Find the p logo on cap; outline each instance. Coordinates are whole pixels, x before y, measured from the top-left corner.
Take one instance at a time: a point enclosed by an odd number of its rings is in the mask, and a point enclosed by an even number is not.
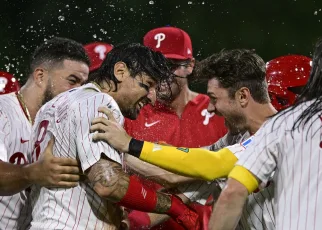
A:
[[[161,41],[165,40],[165,36],[166,37],[164,33],[159,33],[155,35],[154,38],[156,41],[157,39],[157,43],[156,48],[160,48],[161,44]]]
[[[184,60],[193,58],[192,49],[192,45],[191,40],[188,34],[184,31],[178,28],[172,27],[160,27],[162,28],[157,28],[150,31],[145,35],[143,41],[144,45],[152,49],[152,50],[161,52],[165,57],[171,59]]]

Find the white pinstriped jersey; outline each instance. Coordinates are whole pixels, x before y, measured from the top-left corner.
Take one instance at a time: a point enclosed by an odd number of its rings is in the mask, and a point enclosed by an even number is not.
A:
[[[245,206],[242,215],[238,228],[238,230],[250,230],[248,229],[257,230],[271,230],[275,229],[275,217],[272,202],[273,202],[274,188],[272,183],[271,185],[257,193],[249,195]],[[237,158],[241,157],[243,155],[244,149],[240,144],[242,142],[248,139],[250,135],[247,131],[233,136],[227,134],[222,138],[218,140],[215,144],[206,148],[212,151],[217,151],[222,148],[227,147],[235,154]],[[194,188],[196,192],[192,193],[190,199],[197,197],[196,201],[200,203],[204,202],[211,192],[215,200],[219,197],[221,190],[225,187],[227,179],[222,179],[218,179],[211,183],[207,182],[199,182],[199,188]],[[188,194],[189,190],[183,194]],[[197,183],[194,184],[197,186]]]
[[[316,115],[311,117],[307,125],[303,126],[291,133],[294,122],[306,107],[312,102],[307,102],[300,105],[293,110],[288,110],[280,117],[276,116],[268,121],[257,133],[252,143],[244,153],[242,157],[237,163],[251,171],[255,175],[265,184],[270,178],[270,176],[274,171],[275,195],[274,209],[276,214],[276,230],[282,230],[304,229],[317,230],[322,229],[322,190],[320,186],[322,181],[321,177],[322,169],[322,131],[321,127],[322,123],[322,113]]]
[[[0,137],[2,144],[0,143],[0,160],[16,164],[23,164],[28,163],[27,158],[31,145],[32,141],[30,140],[31,136],[31,126],[19,102],[15,93],[0,95]],[[30,212],[28,209],[29,206],[26,198],[29,192],[23,191],[12,196],[6,196],[0,197],[0,229],[2,230],[6,229],[10,230],[15,229],[26,229],[30,221]]]
[[[92,138],[93,134],[89,133],[91,122],[95,117],[102,116],[98,111],[98,106],[106,106],[113,110],[115,118],[123,125],[124,119],[117,104],[112,97],[107,94],[103,93],[93,84],[89,83],[81,87],[69,91],[59,95],[42,107],[37,115],[33,131],[37,137],[35,140],[36,145],[39,144],[41,149],[45,148],[52,134],[55,138],[54,153],[55,156],[68,157],[79,160],[83,171],[87,170],[99,160],[102,154],[119,163],[122,164],[121,155],[104,141],[92,142]],[[54,189],[40,188],[36,186],[32,186],[31,196],[32,208],[33,206],[31,229],[117,229],[122,217],[122,211],[118,206],[106,200],[100,198],[89,183],[80,182],[80,185],[74,188],[66,189]],[[32,155],[34,161],[37,157],[37,153],[35,150]]]

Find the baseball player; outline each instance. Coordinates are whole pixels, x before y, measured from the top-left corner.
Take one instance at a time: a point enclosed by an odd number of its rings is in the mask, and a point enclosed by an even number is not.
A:
[[[88,55],[91,62],[91,64],[89,70],[91,74],[96,72],[96,70],[98,70],[105,58],[107,54],[107,53],[111,51],[113,47],[113,45],[107,43],[101,42],[94,42],[84,45],[85,50]]]
[[[322,225],[321,215],[322,211],[319,204],[322,202],[319,187],[321,183],[320,170],[322,166],[321,160],[321,89],[322,73],[321,69],[322,51],[322,40],[318,40],[313,56],[311,74],[307,84],[294,106],[281,112],[267,121],[255,135],[253,141],[245,151],[229,175],[228,182],[217,203],[214,214],[214,220],[212,229],[233,229],[237,223],[245,201],[248,194],[254,191],[258,186],[263,187],[271,179],[272,173],[274,173],[273,180],[275,184],[274,207],[276,214],[276,229],[321,229]]]
[[[59,158],[55,158],[51,155],[49,150],[45,152],[38,162],[30,164],[29,156],[32,145],[32,139],[31,134],[32,124],[38,110],[45,101],[49,100],[54,96],[68,89],[78,86],[87,79],[89,60],[81,44],[71,40],[62,38],[55,38],[45,42],[35,50],[31,59],[29,77],[26,84],[18,91],[9,93],[8,90],[14,90],[18,89],[16,84],[14,88],[10,87],[15,84],[13,76],[6,78],[10,84],[5,86],[4,90],[7,94],[0,96],[0,160],[0,172],[1,178],[0,187],[1,195],[6,195],[0,197],[0,229],[26,229],[30,222],[30,215],[29,204],[27,198],[29,192],[28,187],[35,183],[41,186],[71,187],[76,186],[79,179],[77,161],[71,159]],[[41,149],[37,149],[38,153],[43,152],[46,146]],[[49,147],[53,147],[51,142]]]
[[[17,79],[11,74],[7,72],[1,71],[0,72],[0,95],[18,91],[20,89],[20,85]]]
[[[123,211],[119,206],[150,212],[164,213],[169,215],[188,229],[199,229],[198,216],[183,204],[181,200],[174,196],[156,192],[150,189],[134,177],[127,175],[122,168],[122,155],[103,141],[93,142],[89,129],[92,119],[99,115],[97,111],[99,106],[105,106],[111,109],[120,125],[125,121],[123,115],[134,120],[143,106],[149,103],[154,103],[155,88],[158,81],[167,81],[172,75],[162,54],[157,53],[142,45],[136,44],[124,44],[114,48],[110,51],[92,82],[88,83],[77,89],[71,90],[58,96],[43,106],[37,116],[34,128],[35,138],[35,150],[40,146],[46,145],[51,136],[55,137],[54,155],[63,156],[79,160],[83,171],[90,181],[80,182],[79,186],[69,189],[52,189],[36,186],[32,186],[31,197],[33,207],[31,229],[120,229]],[[33,159],[37,160],[37,152],[33,151]]]
[[[265,73],[263,71],[265,64],[258,56],[248,51],[242,50],[235,50],[231,51],[224,51],[218,56],[213,56],[214,60],[208,59],[208,65],[212,66],[212,72],[216,67],[216,78],[212,74],[208,84],[208,92],[212,100],[216,98],[209,107],[209,110],[224,114],[225,118],[232,122],[234,117],[240,117],[239,121],[245,121],[234,124],[241,130],[247,131],[244,135],[240,135],[241,139],[245,139],[252,132],[256,132],[260,124],[264,122],[269,116],[275,114],[275,110],[269,102],[268,94],[265,85]],[[202,149],[193,149],[173,147],[144,143],[132,139],[130,146],[132,148],[129,152],[138,156],[142,159],[150,163],[155,164],[173,172],[196,177],[210,181],[217,178],[226,177],[236,161],[251,139],[249,139],[242,143],[222,149],[217,152],[212,152]],[[263,94],[255,94],[252,100],[248,97],[248,104],[238,113],[230,108],[233,102],[227,103],[228,90],[218,84],[219,79],[225,79],[223,74],[219,69],[226,64],[230,69],[234,66],[245,66],[242,60],[247,60],[246,57],[253,57],[253,61],[258,61],[258,70],[250,76],[244,76],[246,79],[259,73],[261,77],[261,79],[252,83],[258,87],[261,81]],[[270,203],[272,196],[272,187],[270,187],[262,192],[249,197],[248,204],[245,209],[241,225],[245,228],[260,229],[274,229],[274,214]],[[294,81],[304,73],[308,74],[310,69],[310,59],[302,56],[287,56],[278,58],[279,66],[273,64],[277,60],[273,60],[267,64],[267,74],[273,73],[274,77],[278,77],[274,73],[279,72],[283,75],[288,73],[294,77]],[[118,143],[129,143],[129,139],[120,140],[118,136],[108,121],[108,126],[109,130],[101,127],[100,129],[105,131],[105,134],[99,134],[96,136],[109,141],[110,144],[116,143],[110,135],[106,136],[108,132],[113,134]],[[221,140],[214,148],[218,148],[223,143],[223,148],[228,141]],[[254,100],[259,101],[262,96],[267,102],[254,102]],[[128,149],[123,149],[122,145],[116,146],[124,151],[128,151]],[[291,72],[296,69],[303,69],[300,71]],[[248,90],[252,89],[252,85],[248,85]],[[229,76],[238,76],[233,74],[229,74]],[[220,165],[220,167],[214,167],[214,165]],[[229,103],[229,107],[224,106]],[[270,79],[271,75],[266,77]],[[97,122],[102,121],[99,118]],[[224,80],[221,84],[225,84]]]
[[[209,99],[207,95],[196,93],[189,89],[189,83],[195,63],[191,39],[187,33],[181,29],[174,27],[161,27],[149,31],[144,37],[143,44],[152,49],[160,52],[167,58],[170,63],[171,69],[175,74],[175,78],[171,85],[171,93],[163,83],[157,93],[158,99],[155,105],[149,105],[144,107],[136,120],[126,119],[124,127],[127,132],[136,139],[150,141],[154,142],[159,141],[175,146],[198,147],[209,145],[213,143],[226,134],[227,130],[224,124],[224,119],[214,114],[207,111]],[[208,191],[204,197],[201,190],[209,190],[209,184],[203,185],[200,181],[191,183],[191,178],[176,177],[168,172],[141,164],[135,165],[131,162],[131,157],[127,158],[128,166],[149,179],[157,179],[162,176],[167,182],[171,181],[172,186],[178,187],[179,190],[183,194],[192,201],[197,201],[204,205],[209,195]],[[154,225],[153,221],[146,214],[134,212],[129,215],[130,221],[133,215],[138,223],[138,215],[142,216],[140,220],[146,220],[146,222],[142,221],[141,225],[146,226]],[[211,211],[211,206],[207,207],[194,203],[194,207],[206,214],[204,219],[207,220]],[[170,220],[171,221],[163,226],[156,226],[157,229],[182,229]],[[208,222],[206,221],[203,225],[207,228]],[[142,170],[142,166],[146,166],[148,169]],[[176,184],[180,181],[181,186]],[[208,135],[203,135],[206,131]],[[157,217],[152,215],[154,219]],[[134,224],[132,221],[132,228]]]

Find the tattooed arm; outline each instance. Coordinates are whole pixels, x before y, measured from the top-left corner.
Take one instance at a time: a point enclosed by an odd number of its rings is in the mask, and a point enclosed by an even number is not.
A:
[[[89,179],[98,195],[109,200],[113,202],[117,202],[121,200],[127,192],[129,184],[129,177],[122,169],[121,165],[111,160],[102,154],[101,159],[90,168],[87,173]]]

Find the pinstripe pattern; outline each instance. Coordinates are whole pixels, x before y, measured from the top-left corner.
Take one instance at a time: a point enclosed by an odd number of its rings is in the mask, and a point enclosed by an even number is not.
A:
[[[0,96],[0,139],[3,143],[1,148],[5,148],[7,151],[0,151],[0,159],[4,161],[16,164],[21,164],[28,163],[27,157],[29,150],[31,147],[31,141],[29,141],[31,137],[31,126],[23,111],[15,94],[13,93]],[[10,230],[15,229],[26,229],[26,227],[30,221],[30,212],[28,209],[29,205],[27,199],[27,191],[23,191],[12,196],[0,197],[0,229],[2,230],[6,229]],[[22,138],[23,144],[21,141]]]
[[[274,188],[273,184],[272,184],[260,192],[253,194],[249,195],[245,206],[242,215],[238,228],[246,230],[250,229],[255,230],[264,230],[268,229],[271,230],[275,229],[275,217],[273,207],[273,202]],[[211,150],[215,151],[227,146],[234,153],[238,159],[244,155],[244,151],[241,147],[239,143],[244,141],[250,137],[250,133],[246,132],[231,136],[227,135],[219,140],[213,145],[209,147]],[[226,179],[217,179],[216,182],[222,190],[226,184]],[[213,196],[216,200],[220,194],[217,188],[216,193],[213,193]],[[232,145],[236,143],[239,144]]]
[[[322,193],[320,189],[321,180],[320,169],[322,165],[321,156],[322,152],[321,147],[321,127],[322,123],[321,114],[313,116],[307,125],[292,133],[290,131],[296,119],[301,113],[311,102],[307,102],[302,104],[292,111],[289,111],[278,119],[273,118],[268,122],[257,132],[252,144],[244,153],[237,163],[248,169],[255,175],[265,184],[270,178],[270,176],[274,171],[275,195],[274,209],[276,213],[276,229],[281,229],[285,230],[292,229],[322,229],[322,208],[320,204],[322,203]],[[273,121],[277,121],[274,126]]]
[[[60,95],[43,106],[37,115],[33,132],[36,133],[40,126],[42,120],[48,120],[49,124],[45,139],[41,144],[41,148],[45,147],[51,135],[55,136],[54,155],[79,159],[83,171],[87,170],[98,161],[103,153],[111,159],[122,164],[120,154],[105,142],[91,142],[92,134],[88,133],[91,122],[94,117],[103,116],[98,113],[98,106],[109,106],[113,110],[115,118],[123,125],[124,119],[115,100],[108,95],[99,91],[93,84],[87,84],[77,89],[74,89]],[[33,210],[32,213],[33,220],[31,229],[117,229],[122,215],[121,209],[114,204],[100,198],[93,189],[92,185],[81,182],[79,186],[69,189],[52,189],[40,188],[36,186],[32,187],[31,197]]]

